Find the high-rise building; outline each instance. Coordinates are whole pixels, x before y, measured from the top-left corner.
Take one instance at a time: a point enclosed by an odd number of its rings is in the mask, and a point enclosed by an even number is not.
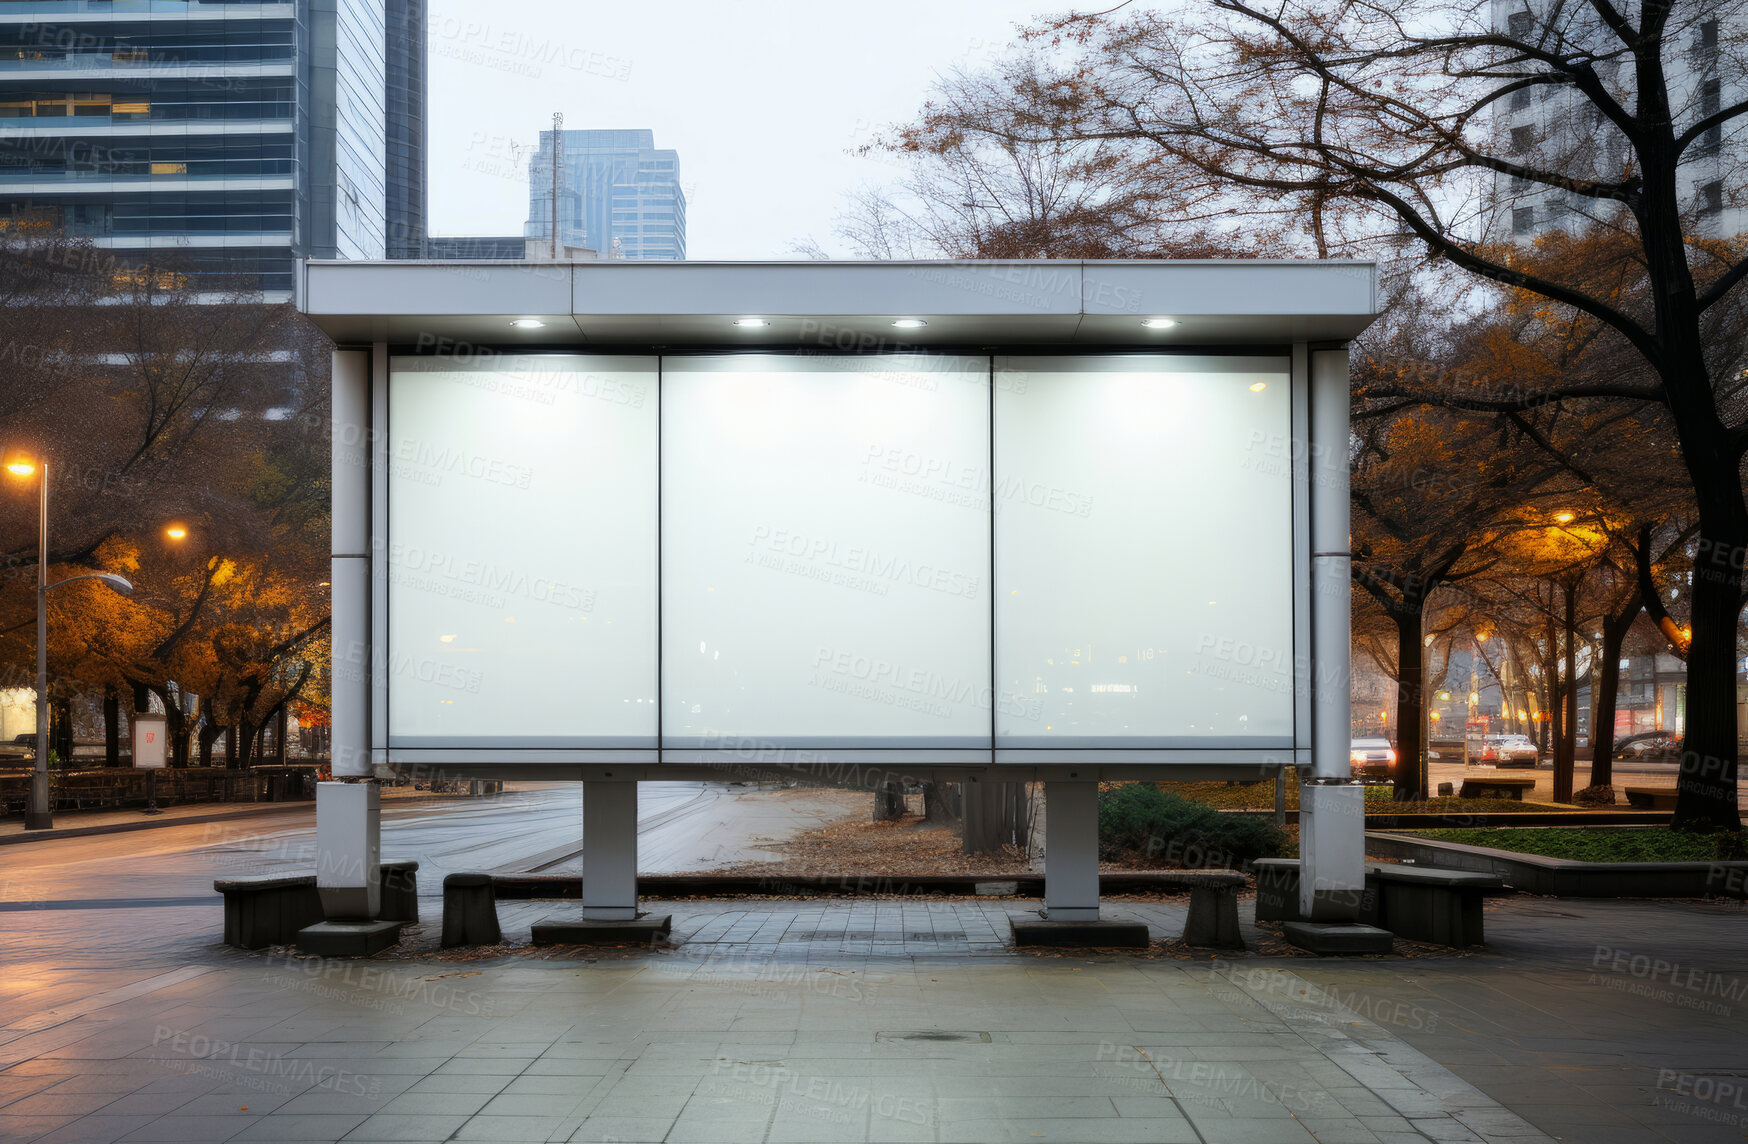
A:
[[[424,258],[428,231],[427,146],[427,0],[386,0],[385,78],[386,82],[386,155],[388,182],[386,258],[396,259]]]
[[[118,264],[171,263],[216,287],[260,289],[270,298],[291,296],[298,257],[383,258],[391,242],[422,241],[424,225],[424,0],[154,0],[149,4],[23,2],[0,3],[0,231],[60,230],[115,252]]]
[[[538,151],[530,159],[530,212],[524,233],[530,238],[552,239],[555,188],[557,200],[558,245],[592,249],[604,257],[634,260],[684,260],[686,252],[686,200],[679,181],[679,162],[676,150],[656,148],[650,130],[564,130],[541,132]],[[558,178],[554,179],[554,138],[558,143]]]
[[[1620,179],[1633,159],[1626,136],[1602,115],[1591,100],[1568,84],[1547,84],[1513,90],[1492,104],[1492,124],[1501,150],[1533,167],[1579,178]],[[1696,5],[1692,16],[1671,25],[1662,52],[1678,130],[1743,99],[1743,81],[1720,55],[1720,20]],[[1491,0],[1491,26],[1520,40],[1540,42],[1550,51],[1597,54],[1595,69],[1604,83],[1634,83],[1631,63],[1614,32],[1603,26],[1593,7],[1546,0]],[[1682,160],[1678,188],[1694,217],[1697,234],[1726,238],[1748,231],[1748,211],[1732,206],[1724,192],[1725,181],[1748,155],[1748,140],[1738,124],[1732,133],[1716,126],[1698,137]],[[1533,180],[1497,175],[1492,233],[1524,244],[1553,229],[1575,232],[1586,226],[1590,215],[1616,207]]]

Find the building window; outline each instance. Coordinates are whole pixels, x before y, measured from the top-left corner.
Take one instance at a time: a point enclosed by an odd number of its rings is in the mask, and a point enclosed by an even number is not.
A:
[[[1711,54],[1717,52],[1719,41],[1719,22],[1716,18],[1702,21],[1698,28],[1697,47],[1702,53]]]
[[[1533,207],[1523,207],[1512,210],[1512,226],[1513,234],[1518,236],[1527,235],[1533,232],[1535,224],[1535,212]]]
[[[1699,189],[1701,214],[1712,215],[1721,213],[1723,209],[1722,183],[1715,180],[1702,185]]]
[[[1534,129],[1528,126],[1514,127],[1510,133],[1510,144],[1512,153],[1521,154],[1530,150],[1533,143]]]
[[[1514,111],[1523,110],[1529,108],[1531,104],[1531,97],[1528,89],[1524,88],[1513,92],[1510,99],[1510,109]]]
[[[1526,11],[1520,11],[1509,15],[1507,24],[1509,33],[1512,37],[1519,39],[1527,38],[1531,34],[1533,27],[1533,19],[1530,13]]]

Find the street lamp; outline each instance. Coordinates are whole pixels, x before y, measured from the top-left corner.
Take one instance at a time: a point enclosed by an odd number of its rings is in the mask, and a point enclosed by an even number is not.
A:
[[[49,473],[47,461],[37,462],[27,457],[15,456],[6,463],[6,471],[23,478],[37,473],[39,482],[39,547],[36,636],[37,653],[36,672],[36,741],[35,760],[25,821],[25,830],[52,829],[49,790],[48,755],[47,647],[47,594],[51,588],[83,580],[96,580],[125,597],[131,594],[133,585],[123,577],[108,573],[85,574],[64,579],[51,584],[48,580],[48,503]]]

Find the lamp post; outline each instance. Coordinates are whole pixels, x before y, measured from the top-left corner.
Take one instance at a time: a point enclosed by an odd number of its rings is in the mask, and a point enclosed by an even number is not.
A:
[[[48,579],[48,505],[49,471],[46,461],[38,463],[19,456],[6,463],[7,471],[19,476],[39,475],[39,546],[36,635],[36,738],[35,761],[25,821],[25,830],[40,830],[53,828],[49,794],[48,747],[47,646],[47,595],[51,588],[83,580],[97,580],[124,597],[131,594],[132,584],[123,577],[107,573],[85,574],[50,583]]]

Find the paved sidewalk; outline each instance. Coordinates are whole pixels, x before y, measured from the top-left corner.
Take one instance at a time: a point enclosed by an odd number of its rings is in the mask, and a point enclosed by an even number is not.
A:
[[[674,949],[477,960],[411,959],[352,962],[190,949],[189,964],[39,1013],[13,1014],[0,1036],[0,1139],[103,1142],[119,1140],[516,1141],[1039,1141],[1213,1144],[1356,1144],[1549,1140],[1545,1135],[1299,972],[1307,961],[1015,955],[992,941],[1015,902],[668,902],[688,943]],[[532,917],[568,906],[548,902],[506,904],[512,935]],[[1181,905],[1124,905],[1165,929],[1182,923]]]

